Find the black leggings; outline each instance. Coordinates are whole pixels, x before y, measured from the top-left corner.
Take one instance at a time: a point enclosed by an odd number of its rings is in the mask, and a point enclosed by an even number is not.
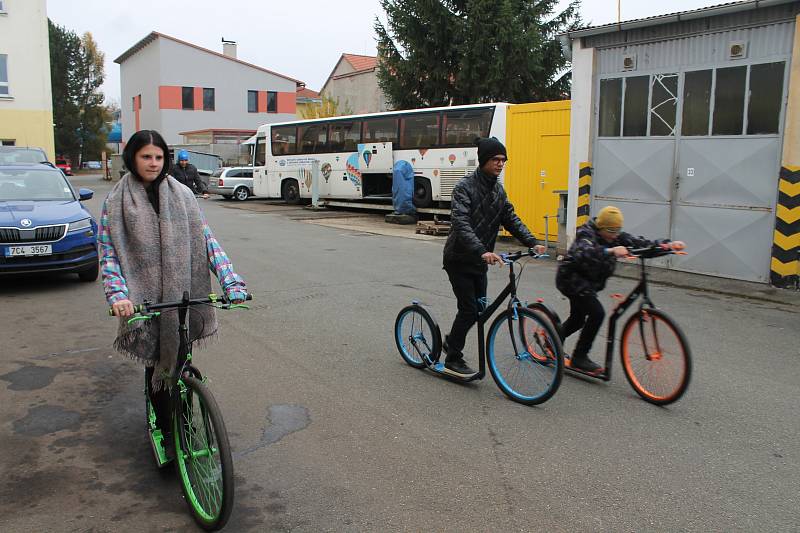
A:
[[[572,354],[573,358],[582,359],[587,357],[595,337],[605,317],[605,310],[595,294],[593,293],[588,295],[570,296],[570,314],[567,320],[562,324],[562,341],[582,328],[581,333]]]
[[[479,305],[479,299],[485,298],[487,290],[488,280],[486,273],[479,274],[459,271],[460,270],[446,270],[456,297],[458,310],[447,339],[449,351],[446,360],[458,359],[463,357],[462,351],[466,341],[466,337],[471,327],[476,323],[478,315],[481,309]]]
[[[154,367],[146,367],[145,372],[146,390],[155,411],[157,420],[157,426],[164,432],[171,432],[170,417],[170,392],[166,389],[166,385],[156,392],[152,391],[152,378],[154,371]]]

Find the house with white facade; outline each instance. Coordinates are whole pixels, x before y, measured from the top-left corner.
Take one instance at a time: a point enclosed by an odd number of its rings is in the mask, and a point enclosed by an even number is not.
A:
[[[303,82],[238,59],[235,43],[223,41],[223,52],[219,53],[158,32],[152,32],[114,60],[120,65],[123,140],[128,139],[133,133],[142,129],[158,130],[169,144],[182,143],[182,132],[215,129],[255,130],[262,124],[296,119],[297,87]]]
[[[44,149],[51,161],[55,159],[48,27],[46,7],[46,0],[0,0],[0,145],[32,146]]]
[[[358,114],[387,111],[389,107],[385,96],[378,83],[377,71],[378,61],[376,56],[371,56],[352,54],[342,54],[336,65],[323,86],[320,92],[322,96],[330,98],[338,103],[340,111],[352,112],[352,114]]]

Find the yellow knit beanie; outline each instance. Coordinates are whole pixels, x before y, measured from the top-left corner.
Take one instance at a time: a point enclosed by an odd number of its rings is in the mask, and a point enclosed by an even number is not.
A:
[[[605,229],[614,228],[618,229],[623,227],[624,218],[621,212],[616,206],[607,206],[600,210],[596,218],[596,224],[599,229]]]

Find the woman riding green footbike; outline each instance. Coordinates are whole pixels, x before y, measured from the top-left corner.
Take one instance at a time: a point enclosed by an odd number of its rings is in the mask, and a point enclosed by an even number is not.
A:
[[[212,233],[191,190],[169,175],[168,147],[162,136],[152,129],[136,132],[129,140],[123,152],[123,160],[129,171],[112,189],[103,205],[98,237],[101,249],[101,267],[105,294],[113,314],[120,318],[114,348],[145,365],[147,399],[154,412],[155,424],[160,430],[165,443],[173,442],[171,390],[175,384],[174,373],[180,357],[181,331],[181,313],[163,311],[153,320],[130,320],[136,311],[133,302],[177,302],[181,300],[207,298],[213,294],[209,270],[217,277],[227,302],[237,304],[248,298],[246,286]],[[189,343],[211,337],[217,330],[215,307],[210,305],[192,305],[191,312],[185,315]],[[211,529],[222,527],[230,512],[233,495],[218,509],[192,509],[201,526]]]

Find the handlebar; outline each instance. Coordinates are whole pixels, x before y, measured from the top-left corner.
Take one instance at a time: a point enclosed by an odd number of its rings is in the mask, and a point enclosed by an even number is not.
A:
[[[647,247],[632,249],[628,249],[628,257],[635,258],[649,259],[669,255],[686,255],[686,252],[669,248],[665,248],[660,245],[656,245]]]
[[[159,310],[195,306],[193,305],[221,304],[220,306],[225,309],[238,307],[239,304],[231,304],[225,297],[211,293],[205,298],[182,300],[171,302],[152,303],[145,300],[142,304],[134,305],[134,313],[148,313]],[[247,301],[252,300],[252,294],[248,293],[245,299]],[[110,316],[114,316],[113,308],[109,308],[108,312]]]
[[[507,253],[502,253],[498,254],[506,265],[517,261],[523,257],[532,257],[535,259],[544,258],[548,258],[549,254],[546,253],[538,254],[531,247],[526,250],[521,250],[513,252]]]

